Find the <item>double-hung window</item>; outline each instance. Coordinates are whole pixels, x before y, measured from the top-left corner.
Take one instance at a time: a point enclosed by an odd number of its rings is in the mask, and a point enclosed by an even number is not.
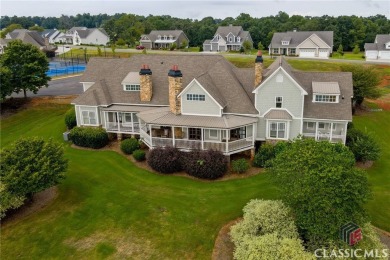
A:
[[[83,125],[95,125],[97,124],[96,115],[95,111],[82,111],[82,117]]]
[[[281,97],[276,97],[275,100],[275,104],[276,108],[282,108],[283,98]]]
[[[286,139],[286,122],[271,122],[269,125],[269,136],[270,138],[281,139]]]

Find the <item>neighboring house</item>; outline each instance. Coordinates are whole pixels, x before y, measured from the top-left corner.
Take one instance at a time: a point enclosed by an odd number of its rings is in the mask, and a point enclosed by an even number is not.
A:
[[[215,34],[211,40],[206,40],[203,44],[203,51],[212,51],[214,52],[234,50],[235,51],[239,51],[243,45],[244,41],[249,41],[253,48],[253,41],[251,37],[249,32],[243,30],[242,26],[234,26],[231,25],[227,26],[219,26]]]
[[[40,33],[43,38],[48,38],[50,44],[56,44],[54,43],[59,42],[58,38],[66,34],[56,29],[46,29]]]
[[[147,49],[152,49],[169,48],[175,43],[178,49],[179,48],[180,48],[184,42],[186,45],[185,47],[187,48],[189,43],[189,39],[188,38],[182,30],[153,30],[155,31],[151,31],[148,35],[142,35],[140,39],[140,45],[144,46]]]
[[[294,31],[296,30],[282,33],[278,32],[274,33],[271,43],[268,47],[270,55],[280,55],[297,56],[305,58],[329,58],[329,57],[333,50],[333,31]]]
[[[68,44],[79,45],[83,44],[94,45],[107,45],[107,44],[110,40],[108,35],[103,28],[98,28],[76,27],[74,27],[70,29],[65,34],[59,37],[58,38],[59,42]]]
[[[11,40],[7,39],[4,39],[0,38],[0,54],[3,54],[4,53],[6,48],[7,48],[8,44],[8,42]]]
[[[366,60],[377,60],[390,62],[390,34],[384,34],[382,35],[377,35],[374,43],[365,43],[364,47]]]
[[[93,58],[89,61],[86,71],[80,79],[85,92],[73,101],[76,111],[77,125],[102,127],[110,133],[117,133],[120,140],[123,134],[139,135],[142,141],[150,148],[161,146],[173,146],[182,150],[199,149],[216,149],[227,155],[249,150],[254,154],[255,142],[290,140],[300,135],[317,140],[345,143],[348,122],[352,121],[351,98],[353,94],[352,74],[348,72],[308,72],[294,71],[281,56],[268,68],[264,70],[260,53],[256,59],[255,69],[237,68],[220,55],[134,55],[127,59],[113,59]]]
[[[41,50],[55,50],[56,48],[55,46],[51,45],[50,46],[49,39],[47,38],[43,38],[39,32],[35,31],[30,31],[26,29],[17,29],[7,34],[5,39],[9,41],[12,40],[20,40],[25,43],[29,43],[37,47]]]

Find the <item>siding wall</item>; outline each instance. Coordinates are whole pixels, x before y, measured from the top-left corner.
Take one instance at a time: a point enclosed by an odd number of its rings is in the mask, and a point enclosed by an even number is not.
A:
[[[85,44],[103,45],[105,45],[108,43],[109,39],[109,37],[108,37],[102,33],[102,32],[98,30],[94,30],[90,35],[88,35],[86,39],[82,39],[82,43]]]
[[[207,115],[220,116],[221,110],[217,103],[212,100],[208,94],[195,82],[193,82],[189,84],[191,84],[186,91],[181,97],[182,110],[182,114],[203,115]],[[187,101],[187,94],[200,94],[205,95],[205,101]]]
[[[296,119],[291,121],[290,122],[290,127],[288,139],[292,140],[300,134],[301,134],[301,127],[302,119]]]
[[[280,71],[259,89],[257,94],[256,101],[256,107],[260,112],[261,116],[262,115],[271,108],[276,108],[275,98],[279,96],[283,97],[283,101],[282,108],[285,108],[296,117],[302,118],[302,105],[303,107],[301,92],[288,77],[284,72]],[[283,76],[283,82],[275,82],[279,75]]]

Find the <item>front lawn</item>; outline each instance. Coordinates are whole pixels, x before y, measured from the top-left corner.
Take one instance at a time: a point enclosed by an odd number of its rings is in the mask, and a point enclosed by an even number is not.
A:
[[[59,195],[55,201],[42,211],[3,227],[1,237],[2,259],[26,258],[30,259],[65,258],[86,259],[110,256],[117,258],[168,259],[209,259],[213,249],[214,241],[220,228],[229,221],[242,215],[242,208],[251,198],[260,198],[273,199],[277,197],[277,192],[269,183],[266,175],[262,174],[245,179],[217,182],[203,182],[182,177],[157,175],[136,167],[123,156],[111,151],[92,151],[73,149],[66,143],[66,156],[70,161],[66,179],[59,187]],[[63,115],[70,106],[66,105],[40,105],[20,112],[1,121],[1,140],[3,148],[22,135],[34,136],[53,137],[60,142],[64,130]]]

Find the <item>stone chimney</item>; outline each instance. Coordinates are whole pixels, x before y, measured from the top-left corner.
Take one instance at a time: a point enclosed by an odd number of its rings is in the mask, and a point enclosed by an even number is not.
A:
[[[148,65],[143,65],[139,73],[140,77],[140,100],[143,101],[151,101],[152,95],[152,72],[149,67]]]
[[[262,52],[259,50],[257,54],[257,56],[255,60],[255,88],[261,83],[263,75],[262,76],[263,68],[263,63]]]
[[[182,74],[177,65],[175,65],[169,70],[168,74],[169,88],[169,99],[170,111],[176,115],[179,115],[181,112],[181,102],[179,97],[178,99],[178,96],[182,90]]]
[[[49,41],[49,38],[48,37],[44,37],[44,43],[47,48],[50,44]]]

